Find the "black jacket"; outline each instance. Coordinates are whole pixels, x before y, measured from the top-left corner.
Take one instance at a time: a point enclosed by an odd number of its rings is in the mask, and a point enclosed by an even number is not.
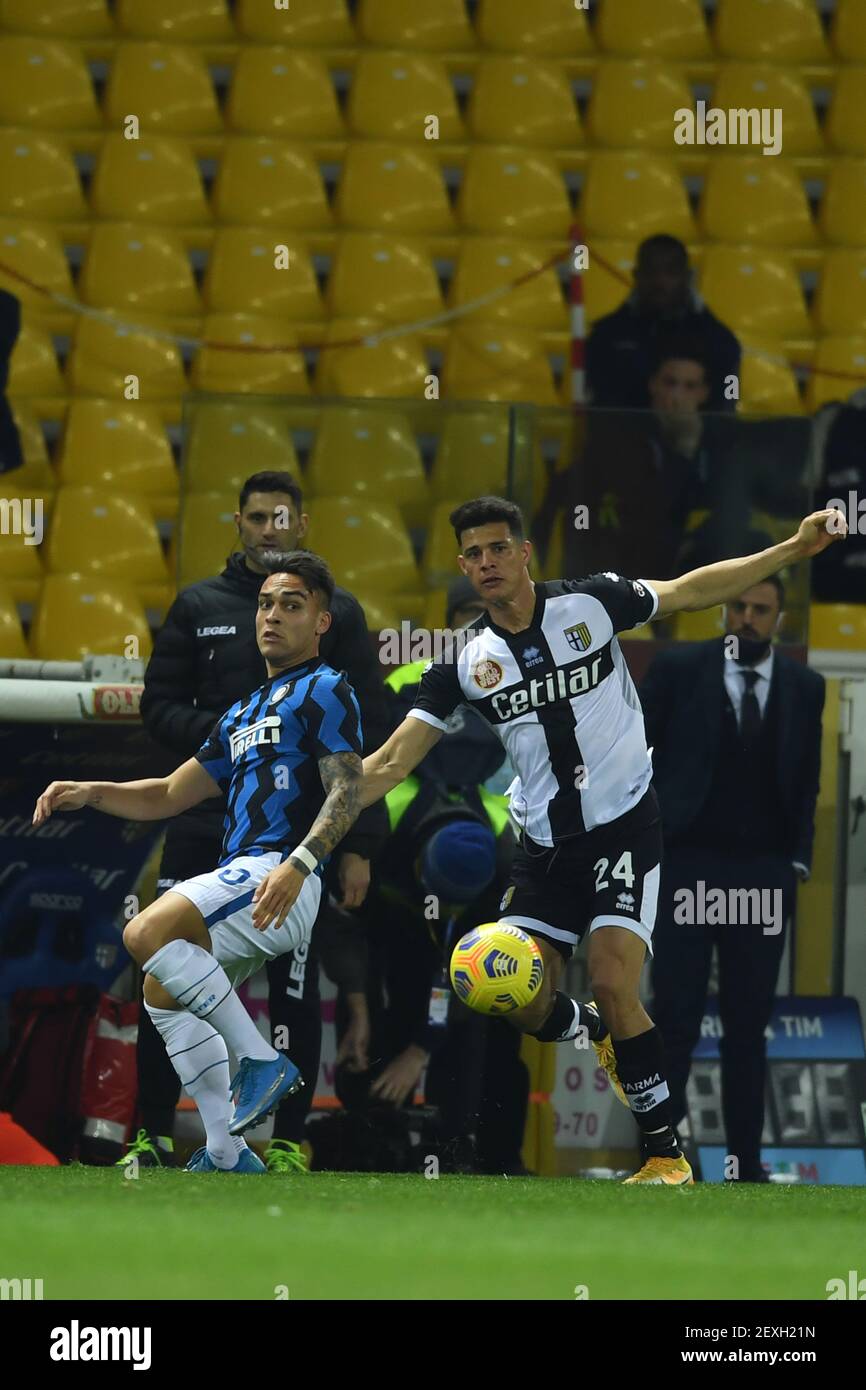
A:
[[[178,594],[155,641],[145,676],[141,707],[142,720],[153,738],[185,759],[195,754],[222,715],[239,699],[245,699],[267,679],[266,664],[256,645],[255,622],[258,594],[264,577],[249,569],[242,554],[233,553],[221,575],[195,583]],[[363,610],[353,595],[338,587],[333,597],[331,626],[319,643],[323,661],[344,672],[356,695],[360,707],[365,750],[374,751],[390,734],[379,663],[370,642]],[[171,839],[214,839],[217,857],[223,831],[224,799],[213,797],[177,817],[168,828]],[[371,858],[387,834],[387,817],[383,804],[366,808],[339,848]]]
[[[659,799],[665,836],[670,839],[686,832],[702,808],[713,779],[720,736],[724,698],[724,638],[709,641],[671,646],[656,655],[640,688],[648,744],[653,750],[654,783]],[[785,847],[790,859],[811,868],[815,811],[820,776],[821,720],[825,695],[825,680],[816,672],[784,655],[776,646],[771,680],[778,698],[777,763],[781,800],[785,810]]]
[[[725,378],[739,373],[740,345],[734,334],[698,301],[678,317],[663,319],[651,314],[639,313],[630,296],[619,309],[597,321],[588,337],[586,351],[587,379],[592,406],[619,409],[647,409],[650,405],[648,386],[652,356],[657,339],[675,334],[700,343],[708,359],[710,394],[705,407],[709,411],[734,411],[737,402],[725,398]]]

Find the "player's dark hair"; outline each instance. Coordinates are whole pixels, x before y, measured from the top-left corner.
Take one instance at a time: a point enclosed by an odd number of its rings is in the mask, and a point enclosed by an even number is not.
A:
[[[335,580],[326,562],[318,555],[312,551],[296,549],[280,555],[268,554],[261,561],[268,574],[291,574],[300,577],[310,591],[324,597],[323,609],[330,610],[335,588]]]
[[[655,252],[659,251],[673,253],[683,262],[688,263],[688,252],[684,243],[670,234],[656,234],[646,238],[638,247],[636,260],[639,264]]]
[[[710,378],[710,362],[704,346],[698,339],[686,335],[668,334],[657,339],[653,345],[649,358],[649,376],[654,376],[666,362],[676,360],[696,363],[702,368],[706,383]]]
[[[278,492],[289,495],[298,514],[302,512],[303,500],[302,489],[297,481],[286,471],[262,471],[252,475],[244,481],[239,497],[239,511],[243,512],[249,497],[253,492],[270,493]]]
[[[767,583],[771,585],[776,589],[779,603],[779,608],[780,612],[784,609],[785,599],[785,590],[784,583],[779,574],[775,573],[769,576],[764,580],[759,582]]]
[[[465,502],[458,507],[449,515],[449,520],[454,529],[458,545],[462,545],[462,533],[468,529],[496,522],[504,522],[509,525],[512,535],[519,540],[523,540],[525,535],[524,521],[520,508],[513,502],[497,496],[485,496]]]

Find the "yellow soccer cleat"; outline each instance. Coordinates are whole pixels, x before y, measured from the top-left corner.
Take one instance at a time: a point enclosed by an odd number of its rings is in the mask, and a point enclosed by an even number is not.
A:
[[[628,1101],[618,1077],[616,1070],[616,1060],[613,1043],[610,1034],[608,1033],[599,1041],[593,1041],[592,1045],[596,1053],[599,1064],[604,1070],[617,1097],[624,1105],[628,1106]],[[589,1006],[598,1014],[598,1008],[594,1001]]]
[[[641,1169],[635,1174],[624,1180],[624,1184],[644,1183],[683,1186],[694,1184],[692,1168],[685,1157],[671,1158],[655,1156],[648,1158]]]

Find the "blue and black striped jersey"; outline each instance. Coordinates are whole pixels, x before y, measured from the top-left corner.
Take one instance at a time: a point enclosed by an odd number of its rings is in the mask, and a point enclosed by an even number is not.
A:
[[[306,837],[320,809],[325,796],[318,770],[319,759],[341,751],[362,755],[362,737],[359,707],[351,687],[342,675],[316,658],[297,667],[284,670],[261,686],[245,703],[237,701],[219,721],[195,756],[227,795],[227,809],[220,865],[241,854],[261,854],[280,850],[284,859]]]

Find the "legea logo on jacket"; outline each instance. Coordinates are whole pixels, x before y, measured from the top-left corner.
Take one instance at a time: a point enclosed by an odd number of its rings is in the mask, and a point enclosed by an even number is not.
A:
[[[219,626],[206,626],[197,628],[196,633],[197,637],[207,637],[229,635],[236,635],[237,629],[235,625],[223,625]]]

